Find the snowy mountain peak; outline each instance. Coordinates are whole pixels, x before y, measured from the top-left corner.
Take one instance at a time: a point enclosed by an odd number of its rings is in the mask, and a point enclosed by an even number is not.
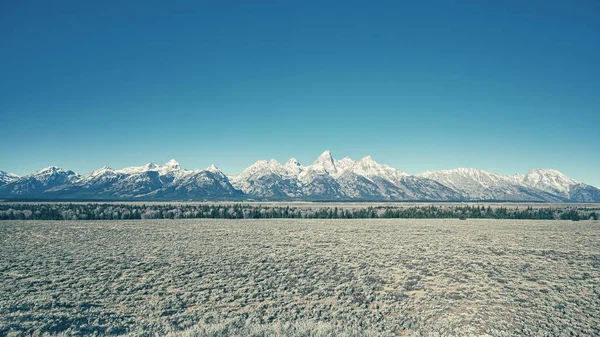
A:
[[[366,156],[357,161],[353,164],[351,168],[353,173],[366,177],[377,177],[385,179],[392,182],[396,183],[400,180],[408,175],[406,173],[386,165],[377,163],[371,156]]]
[[[14,174],[2,171],[0,171],[0,185],[2,185],[7,184],[16,180],[20,177]]]
[[[291,158],[283,165],[286,167],[292,167],[301,166],[299,162],[296,158]]]
[[[63,173],[71,175],[71,174],[75,174],[74,172],[69,170],[65,170],[59,167],[55,166],[51,166],[44,168],[30,175],[34,176],[45,175],[61,174]]]
[[[209,167],[204,170],[207,171],[214,173],[221,173],[221,171],[214,165],[210,165]]]
[[[41,169],[35,172],[36,173],[40,174],[52,172],[55,172],[62,169],[58,168],[60,167],[54,166],[50,166]]]
[[[180,170],[181,168],[179,162],[178,163],[175,159],[171,159],[164,165],[168,168],[172,170]]]
[[[559,171],[552,169],[533,169],[524,175],[521,182],[526,185],[540,189],[547,192],[567,196],[572,186],[580,183],[570,178]]]
[[[326,150],[317,158],[316,162],[319,162],[324,163],[329,162],[333,163],[333,161],[334,161],[332,156],[330,150]]]
[[[331,156],[331,152],[330,150],[326,150],[319,156],[322,157],[327,157],[331,158],[332,154]]]
[[[95,170],[91,173],[91,175],[100,174],[100,173],[109,172],[113,172],[115,171],[111,168],[107,166],[103,166],[102,168]]]
[[[284,169],[289,175],[296,176],[304,169],[297,159],[293,158],[290,158],[283,166]]]
[[[340,170],[345,170],[349,168],[355,163],[352,159],[348,157],[345,157],[340,160],[337,160],[336,163],[336,167]]]
[[[513,180],[518,181],[522,181],[525,176],[526,175],[522,174],[516,173],[518,174],[513,174],[515,175],[510,176]]]
[[[529,171],[526,175],[534,176],[532,175],[542,176],[553,177],[568,180],[573,180],[561,172],[557,170],[553,169],[547,169],[537,168]]]
[[[315,170],[320,171],[324,171],[331,174],[335,174],[337,171],[336,164],[335,166],[335,161],[332,156],[330,151],[328,150],[327,150],[321,154],[313,164],[312,167]]]
[[[358,161],[361,165],[365,165],[374,166],[378,164],[373,160],[371,156],[366,156],[362,158]]]

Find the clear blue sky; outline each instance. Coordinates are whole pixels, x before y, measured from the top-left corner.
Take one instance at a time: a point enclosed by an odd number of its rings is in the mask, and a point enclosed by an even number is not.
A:
[[[23,175],[52,164],[84,173],[105,165],[117,168],[176,158],[185,168],[202,168],[215,164],[228,174],[238,172],[258,159],[286,160],[293,155],[306,165],[328,148],[337,158],[369,156],[410,173],[459,167],[473,167],[508,175],[538,167],[558,169],[578,180],[600,186],[600,4],[597,0],[561,1],[416,1],[411,4],[400,1],[188,1],[7,1],[0,2],[0,169]]]

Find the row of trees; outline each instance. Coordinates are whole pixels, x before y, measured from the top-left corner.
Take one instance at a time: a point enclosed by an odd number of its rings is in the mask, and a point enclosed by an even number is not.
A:
[[[328,219],[377,218],[445,218],[510,219],[542,219],[581,220],[588,219],[597,220],[600,215],[594,208],[572,207],[515,208],[468,205],[410,206],[412,207],[384,206],[357,208],[346,208],[315,206],[277,206],[238,204],[226,205],[194,204],[153,205],[135,204],[0,204],[0,220],[116,220],[139,219],[176,219],[199,218],[236,219],[293,218]]]

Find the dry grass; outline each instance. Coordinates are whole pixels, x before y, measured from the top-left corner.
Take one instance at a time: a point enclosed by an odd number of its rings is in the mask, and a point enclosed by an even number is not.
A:
[[[416,336],[464,336],[468,335],[523,336],[600,335],[600,222],[485,220],[278,220],[191,220],[87,222],[28,222],[10,221],[0,222],[0,335],[84,334],[119,335],[223,336],[228,335],[253,336],[403,335]]]

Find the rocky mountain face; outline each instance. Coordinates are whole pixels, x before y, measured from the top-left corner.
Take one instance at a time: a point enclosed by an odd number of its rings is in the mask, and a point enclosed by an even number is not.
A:
[[[20,177],[16,175],[2,171],[0,171],[0,186],[6,185],[7,184],[18,179]]]
[[[325,151],[311,165],[303,166],[294,157],[283,164],[273,160],[259,160],[239,174],[227,176],[214,166],[201,170],[184,170],[177,161],[171,160],[164,165],[149,164],[116,170],[106,166],[85,175],[54,167],[49,167],[26,176],[20,177],[0,171],[0,198],[33,199],[111,200],[307,200],[406,201],[426,200],[435,201],[479,201],[483,200],[557,202],[600,202],[600,189],[578,182],[555,170],[545,169],[534,169],[524,175],[505,176],[470,168],[461,168],[410,175],[405,172],[377,162],[368,156],[356,161],[347,157],[339,160],[334,159],[329,151]]]

